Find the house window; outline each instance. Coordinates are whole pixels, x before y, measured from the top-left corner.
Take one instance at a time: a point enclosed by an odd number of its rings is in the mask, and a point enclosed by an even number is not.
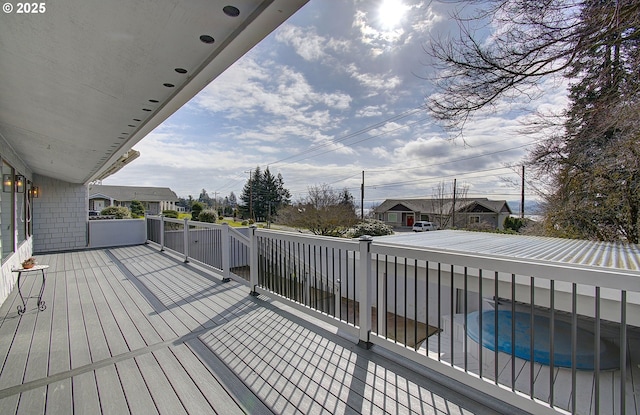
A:
[[[387,214],[388,222],[394,222],[394,223],[398,221],[398,218],[397,213],[389,213]]]
[[[479,224],[480,222],[480,216],[470,216],[469,219],[469,223],[472,224]]]
[[[31,214],[29,192],[26,190],[30,188],[29,183],[24,182],[21,191],[17,191],[15,183],[16,176],[21,174],[2,159],[1,170],[2,176],[6,175],[10,181],[9,188],[5,192],[4,185],[0,195],[0,231],[2,254],[2,262],[14,252],[16,247],[27,239],[29,229]]]
[[[2,244],[2,260],[8,257],[14,250],[14,199],[15,195],[13,191],[4,192],[4,188],[0,196],[0,217]],[[12,180],[15,174],[15,171],[10,165],[3,161],[2,164],[2,175],[8,175]]]

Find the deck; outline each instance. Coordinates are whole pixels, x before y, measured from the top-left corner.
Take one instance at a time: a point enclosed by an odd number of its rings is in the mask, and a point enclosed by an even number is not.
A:
[[[23,316],[17,314],[17,288],[0,308],[0,414],[127,414],[272,414],[366,413],[371,414],[496,414],[494,410],[373,351],[360,348],[325,325],[304,318],[264,296],[251,297],[247,286],[234,282],[222,283],[220,277],[145,246],[39,255],[38,262],[50,265],[44,297],[47,309],[38,313],[35,300],[31,299]],[[40,278],[26,278],[22,292],[39,292]]]

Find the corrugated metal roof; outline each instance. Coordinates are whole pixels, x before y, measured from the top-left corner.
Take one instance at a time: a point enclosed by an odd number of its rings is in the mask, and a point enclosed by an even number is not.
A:
[[[389,236],[374,238],[378,242],[409,246],[451,250],[459,252],[509,256],[514,258],[535,259],[570,264],[593,266],[625,270],[640,271],[640,246],[633,244],[588,241],[545,237],[488,233],[450,230],[441,230],[432,232],[412,233],[400,233]]]

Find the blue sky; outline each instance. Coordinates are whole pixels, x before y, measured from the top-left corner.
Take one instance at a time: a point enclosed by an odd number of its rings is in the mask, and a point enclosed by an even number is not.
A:
[[[252,170],[259,166],[281,174],[294,200],[304,197],[309,186],[328,184],[338,190],[347,187],[358,201],[362,174],[365,170],[365,206],[381,203],[386,198],[432,197],[436,186],[444,181],[449,186],[456,178],[459,186],[468,186],[468,195],[495,199],[519,200],[519,179],[512,165],[518,165],[534,138],[520,134],[521,122],[532,110],[558,109],[566,104],[566,92],[556,85],[541,85],[548,91],[525,108],[506,103],[498,105],[495,111],[477,116],[466,128],[464,141],[448,135],[429,115],[423,107],[426,98],[435,92],[428,78],[434,74],[425,50],[431,37],[446,36],[454,26],[449,16],[455,5],[434,1],[312,0],[213,82],[192,100],[133,148],[141,152],[141,157],[102,183],[107,184],[169,187],[182,197],[197,196],[204,187],[211,196],[226,196],[233,191],[238,197]]]

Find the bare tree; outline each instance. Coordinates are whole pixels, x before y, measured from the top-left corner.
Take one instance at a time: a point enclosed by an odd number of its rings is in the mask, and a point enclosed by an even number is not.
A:
[[[432,190],[431,209],[435,214],[439,229],[444,229],[450,226],[451,220],[451,210],[452,206],[451,202],[453,193],[451,187],[448,187],[446,183],[442,181],[435,186]]]
[[[527,162],[540,181],[549,185],[549,192],[546,196],[545,230],[551,235],[605,240],[622,240],[639,243],[640,175],[638,164],[640,137],[640,37],[640,2],[636,0],[490,0],[482,3],[491,6],[470,16],[463,16],[466,7],[460,8],[456,18],[460,28],[459,39],[433,39],[429,52],[436,59],[441,70],[437,82],[439,93],[430,97],[429,108],[447,127],[461,132],[472,115],[489,110],[504,102],[531,99],[540,92],[538,86],[543,78],[551,75],[564,76],[570,83],[568,94],[570,102],[565,112],[556,118],[538,118],[532,127],[553,129],[530,153]],[[480,2],[459,2],[468,6]],[[494,32],[486,36],[489,26]]]
[[[620,41],[637,39],[640,22],[640,1],[630,0],[593,2],[588,0],[488,0],[484,1],[460,1],[461,8],[452,16],[458,24],[460,36],[456,38],[443,37],[432,39],[427,52],[434,58],[439,71],[435,80],[440,92],[429,98],[428,106],[434,116],[450,128],[462,129],[469,118],[477,111],[493,109],[502,99],[512,100],[533,99],[539,92],[539,83],[544,77],[555,74],[563,76],[571,73],[573,64],[591,49],[606,43],[609,39],[622,37]],[[488,26],[496,29],[489,41],[478,34],[486,32]],[[481,3],[483,8],[472,11],[471,17],[466,15],[467,10]],[[585,8],[598,9],[586,19],[584,13]]]
[[[448,184],[443,181],[435,186],[432,190],[431,206],[431,210],[437,217],[431,221],[437,222],[439,228],[442,229],[455,227],[460,221],[456,218],[456,214],[461,207],[468,201],[467,198],[469,188],[468,183],[458,187],[455,182]],[[456,186],[455,193],[453,187]],[[464,222],[467,223],[466,216]]]
[[[306,229],[317,235],[334,236],[341,236],[358,222],[352,201],[353,197],[345,190],[338,192],[326,184],[309,187],[307,196],[295,204],[287,207],[280,211],[278,217],[278,222],[283,224],[302,229]]]

